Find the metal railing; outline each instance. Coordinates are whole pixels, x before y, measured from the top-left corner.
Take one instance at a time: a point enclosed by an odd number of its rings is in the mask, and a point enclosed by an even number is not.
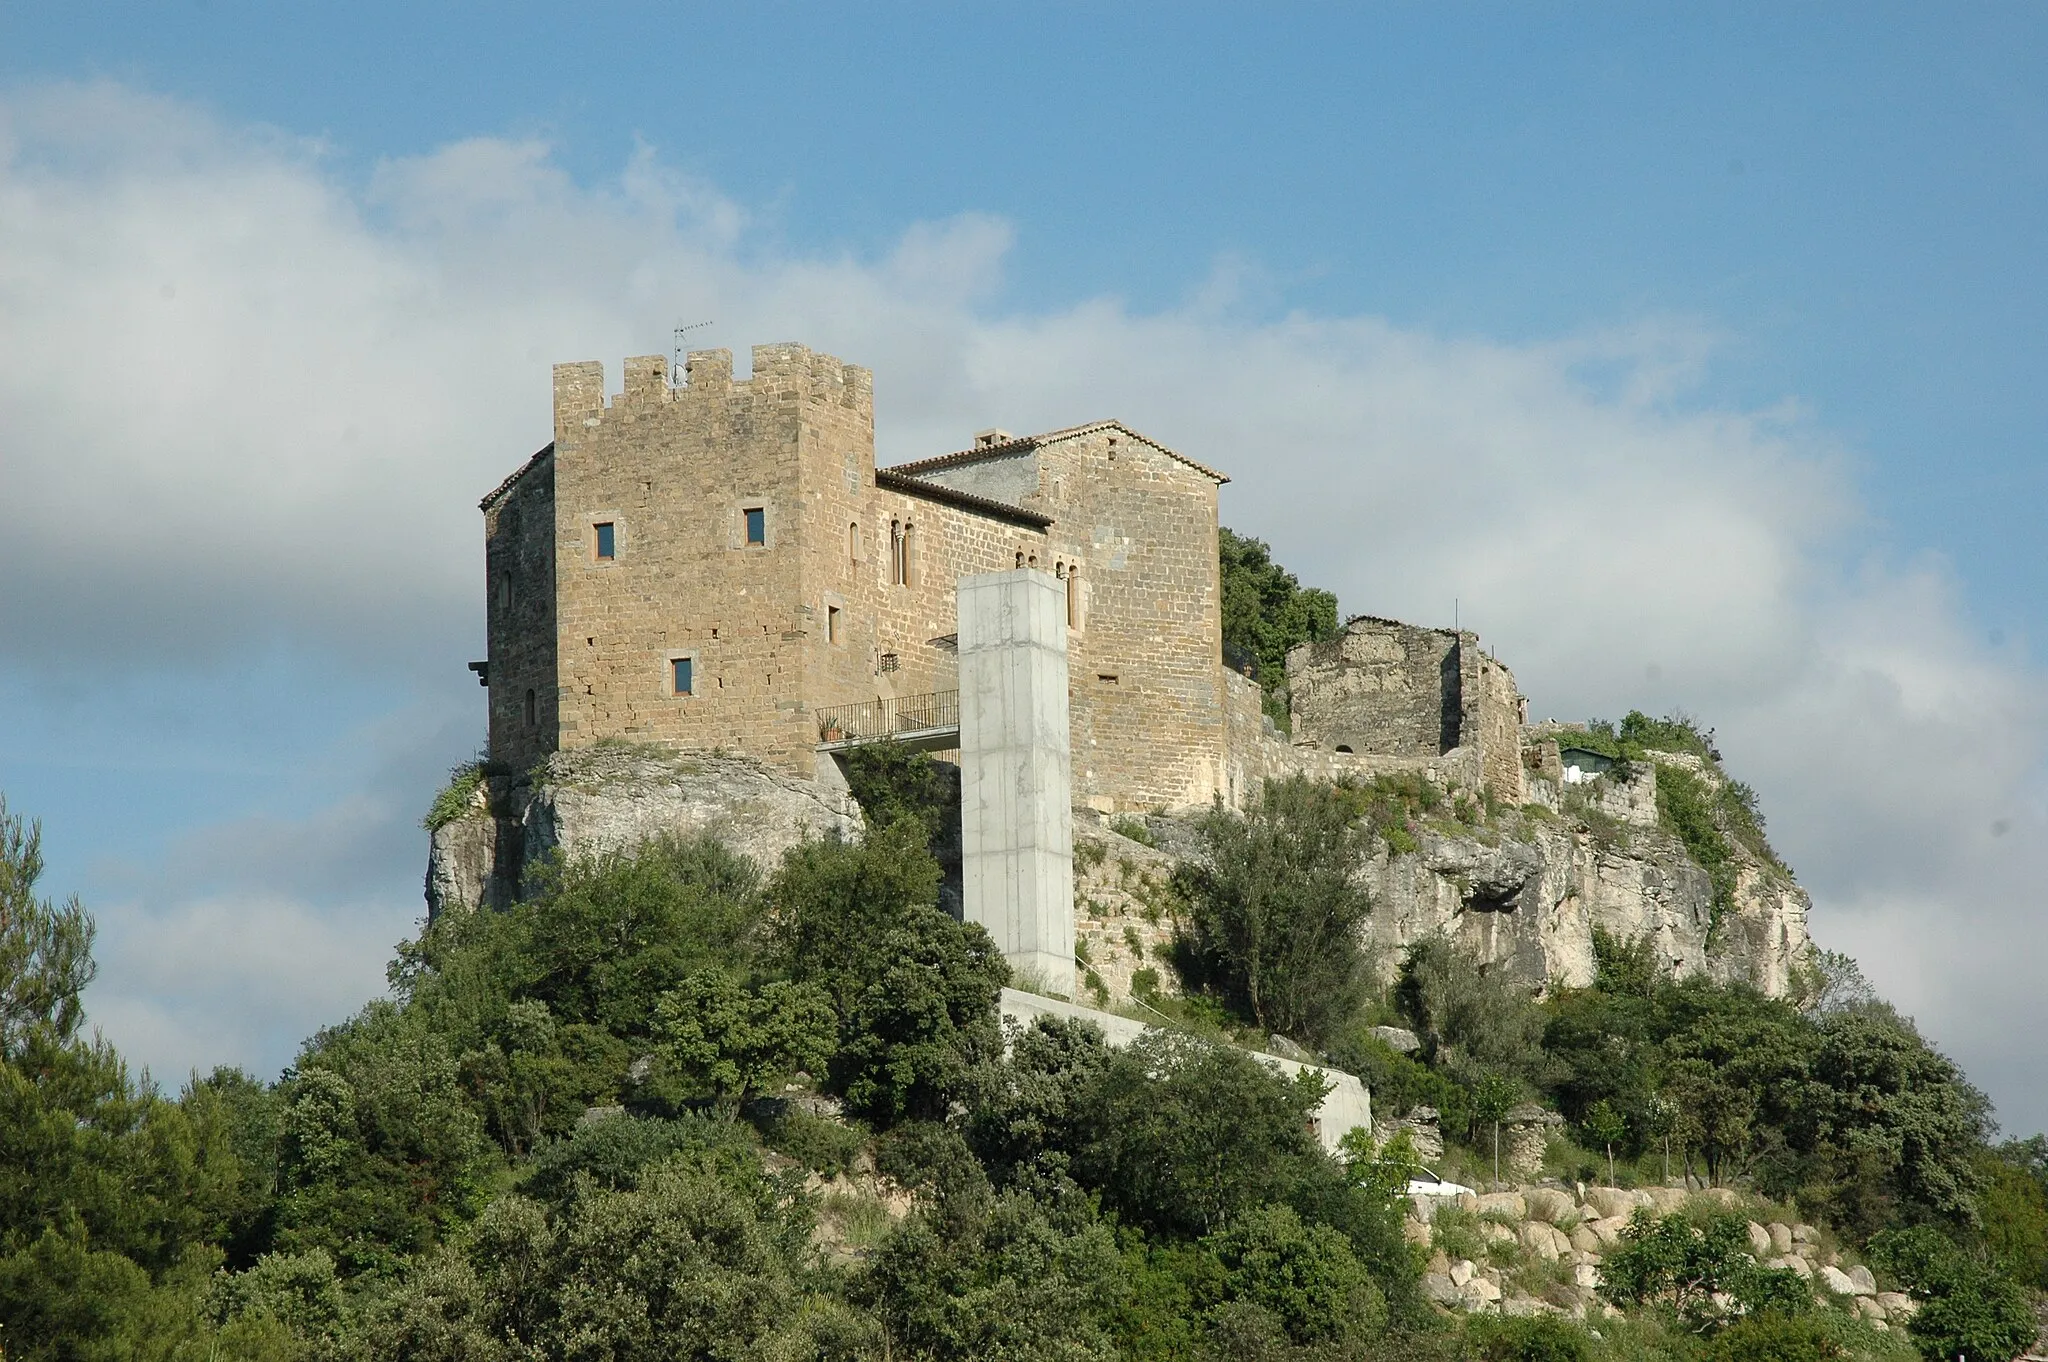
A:
[[[815,712],[821,741],[830,742],[880,741],[902,734],[959,728],[959,694],[957,690],[915,696],[888,698],[820,709]]]

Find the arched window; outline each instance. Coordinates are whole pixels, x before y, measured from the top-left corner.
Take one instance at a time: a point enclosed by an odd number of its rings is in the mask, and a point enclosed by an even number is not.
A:
[[[902,581],[904,554],[902,527],[900,520],[892,520],[890,526],[890,542],[889,585],[900,585]]]
[[[903,540],[901,584],[905,586],[916,586],[919,581],[914,523],[905,522],[903,533]]]
[[[850,522],[847,534],[847,549],[850,563],[857,564],[861,561],[862,553],[859,522]]]

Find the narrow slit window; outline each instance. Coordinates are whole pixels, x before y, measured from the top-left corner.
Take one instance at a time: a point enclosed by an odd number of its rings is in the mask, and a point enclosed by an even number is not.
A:
[[[917,585],[918,580],[916,554],[916,538],[914,525],[907,523],[903,527],[901,584],[905,586]]]
[[[616,535],[615,524],[611,522],[601,522],[594,525],[595,539],[595,558],[600,561],[610,561],[616,558]]]
[[[904,550],[902,526],[900,521],[892,520],[890,527],[890,556],[889,585],[901,585],[903,581],[903,568]]]
[[[857,521],[849,524],[848,535],[848,553],[850,563],[857,564],[861,561],[862,551],[860,529]]]
[[[765,546],[765,508],[754,507],[744,509],[746,543],[750,546]]]
[[[512,602],[513,590],[513,578],[510,570],[506,570],[501,573],[499,578],[498,603],[500,610],[509,609]]]
[[[1067,626],[1071,629],[1077,629],[1080,624],[1080,592],[1079,573],[1077,569],[1070,567],[1065,577]]]
[[[827,632],[828,642],[835,644],[842,642],[842,611],[840,607],[827,605]]]
[[[524,694],[524,718],[525,726],[530,729],[537,725],[537,697],[535,689],[527,688]]]
[[[679,696],[693,695],[694,683],[694,659],[689,657],[679,657],[671,660],[671,685],[672,693]]]

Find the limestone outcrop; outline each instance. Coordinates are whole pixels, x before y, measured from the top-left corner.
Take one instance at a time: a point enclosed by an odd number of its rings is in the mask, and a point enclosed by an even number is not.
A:
[[[858,807],[841,786],[795,778],[760,762],[732,756],[674,754],[658,748],[616,743],[601,744],[555,755],[519,781],[496,783],[465,814],[434,831],[427,875],[428,914],[480,906],[500,907],[512,902],[529,867],[551,853],[572,856],[620,851],[660,835],[709,833],[770,871],[789,847],[807,838],[857,835],[862,823]]]
[[[1548,810],[1509,814],[1494,827],[1461,829],[1444,819],[1416,830],[1417,851],[1402,853],[1385,844],[1362,871],[1376,905],[1367,933],[1389,978],[1406,946],[1432,936],[1449,937],[1480,961],[1507,967],[1531,985],[1587,986],[1594,978],[1593,929],[1653,943],[1659,961],[1680,977],[1703,974],[1720,982],[1745,982],[1772,996],[1786,996],[1812,949],[1807,932],[1808,896],[1786,875],[1753,862],[1738,868],[1731,900],[1715,922],[1714,885],[1677,840],[1650,823],[1593,822]]]

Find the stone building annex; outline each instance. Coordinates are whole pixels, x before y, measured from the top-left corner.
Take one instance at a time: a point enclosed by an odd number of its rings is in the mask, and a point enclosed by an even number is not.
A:
[[[836,746],[891,732],[936,749],[957,745],[959,670],[956,583],[980,574],[1035,568],[1056,582],[1065,618],[1073,803],[1103,812],[1236,805],[1266,777],[1302,770],[1327,775],[1437,764],[1518,804],[1522,798],[1521,705],[1511,674],[1481,651],[1475,635],[1360,618],[1339,639],[1288,659],[1296,708],[1292,741],[1262,717],[1260,686],[1222,659],[1217,496],[1225,474],[1112,419],[1028,437],[985,430],[968,447],[892,468],[875,467],[871,373],[795,344],[754,347],[750,378],[736,379],[728,350],[692,352],[678,377],[662,355],[627,359],[623,392],[607,400],[601,363],[555,366],[553,439],[484,500],[488,596],[489,753],[509,770],[610,738],[746,756],[809,779]]]

